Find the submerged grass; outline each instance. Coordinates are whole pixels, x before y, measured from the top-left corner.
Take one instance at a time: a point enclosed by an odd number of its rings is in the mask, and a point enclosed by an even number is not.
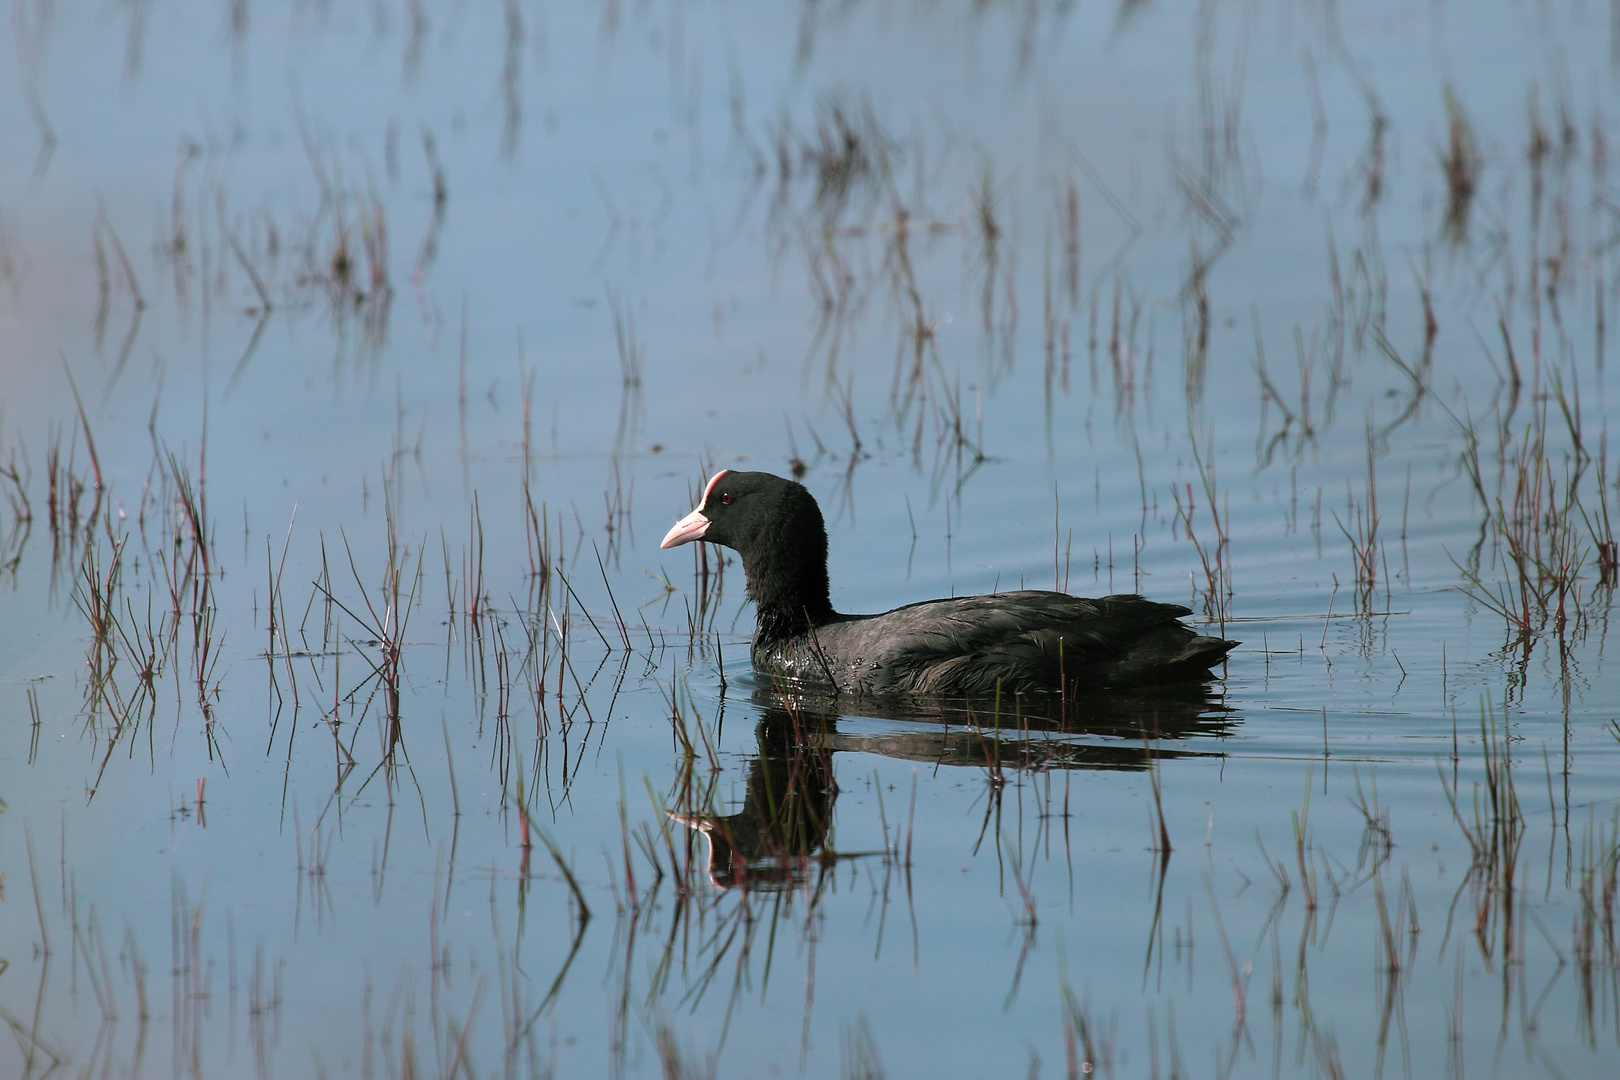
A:
[[[313,197],[237,196],[217,148],[183,141],[152,271],[127,217],[98,205],[88,232],[101,386],[61,421],[0,444],[0,583],[20,595],[42,581],[72,626],[74,677],[24,671],[31,768],[75,725],[91,750],[89,796],[150,786],[122,757],[169,776],[170,835],[155,846],[176,864],[226,845],[297,854],[292,937],[241,900],[258,871],[226,866],[197,897],[170,879],[172,1057],[198,1071],[245,1032],[261,1075],[299,1060],[311,1001],[345,1034],[312,1049],[316,1074],[546,1075],[600,1066],[678,1076],[723,1074],[739,1042],[806,1070],[875,1077],[909,1068],[892,998],[948,996],[958,1020],[933,1037],[945,1053],[986,1031],[1028,1042],[1030,1074],[1182,1073],[1209,1047],[1216,1076],[1310,1068],[1327,1075],[1463,1066],[1482,1035],[1552,1073],[1611,1055],[1620,1021],[1614,912],[1620,838],[1605,750],[1593,749],[1617,563],[1602,377],[1613,275],[1602,115],[1579,134],[1565,92],[1531,96],[1524,162],[1503,161],[1487,113],[1448,86],[1438,164],[1440,237],[1411,239],[1410,278],[1385,272],[1387,205],[1410,194],[1387,142],[1405,126],[1348,60],[1367,140],[1324,211],[1327,273],[1308,309],[1253,302],[1253,368],[1231,369],[1234,318],[1255,286],[1230,258],[1264,220],[1245,99],[1246,45],[1218,65],[1228,28],[1210,5],[1194,25],[1192,127],[1173,132],[1161,184],[1092,166],[1053,107],[1034,165],[998,150],[1018,121],[988,138],[851,91],[819,98],[814,35],[862,9],[805,9],[800,46],[809,113],[765,126],[775,161],[758,152],[735,49],[700,45],[692,12],[607,6],[600,14],[601,81],[628,23],[669,54],[669,113],[657,129],[688,156],[642,167],[666,202],[647,215],[631,178],[590,166],[611,230],[582,294],[620,411],[612,443],[576,434],[597,419],[557,374],[567,328],[529,365],[517,334],[521,438],[509,428],[510,370],[490,360],[485,297],[464,287],[454,362],[397,398],[377,540],[351,544],[344,517],[372,513],[376,476],[302,534],[256,540],[274,452],[171,451],[154,399],[147,461],[121,403],[150,354],[157,384],[234,332],[211,403],[239,424],[261,375],[299,383],[304,338],[284,371],[266,362],[277,331],[327,321],[340,365],[352,332],[383,373],[397,360],[391,222],[426,221],[411,273],[428,357],[440,343],[451,176],[467,176],[480,119],[454,117],[444,146],[423,126],[424,174],[403,181],[392,119],[380,179],[366,155],[298,117]],[[1113,588],[1113,531],[1132,532],[1132,588],[1162,595],[1185,569],[1206,620],[1294,620],[1323,608],[1320,676],[1266,645],[1264,676],[1235,656],[1224,710],[1201,706],[1181,729],[1086,723],[1076,700],[1048,727],[1024,711],[886,719],[725,675],[749,620],[729,555],[693,544],[691,581],[664,573],[636,538],[636,481],[667,487],[664,404],[735,377],[732,352],[749,353],[748,385],[793,394],[767,364],[803,343],[729,328],[737,303],[714,301],[717,348],[686,369],[660,286],[689,196],[671,177],[715,177],[703,144],[704,59],[724,53],[736,116],[725,168],[776,194],[763,215],[702,190],[716,296],[731,288],[729,250],[759,241],[779,291],[814,340],[781,445],[726,419],[681,428],[725,460],[780,455],[812,485],[835,463],[851,522],[902,493],[926,578],[931,519],[959,537],[973,513],[1095,470],[1094,577]],[[34,1019],[2,1005],[27,1069],[118,1073],[125,1042],[140,1072],[150,1004],[135,874],[122,944],[105,939],[120,914],[63,813],[60,875],[39,875],[32,818],[23,822],[38,930]],[[241,800],[263,777],[218,755],[257,731],[237,654],[250,609],[266,663],[266,726],[290,834]],[[547,30],[509,3],[501,15],[499,154],[521,171],[525,55],[545,54]],[[1546,885],[1512,755],[1535,732],[1563,741],[1560,807],[1549,753]],[[1437,625],[1442,703],[1483,686],[1479,736],[1445,738],[1428,694]],[[404,78],[430,78],[436,9],[407,4]],[[1065,14],[1026,6],[1017,63],[1040,74]],[[1322,555],[1322,507],[1343,484],[1351,612],[1333,612],[1345,549]],[[1011,513],[978,535],[982,561],[1033,568]],[[1083,927],[1088,982],[1078,996],[1049,946]],[[316,952],[364,972],[312,998],[305,968]],[[1335,134],[1309,59],[1314,171]],[[1245,789],[1293,783],[1304,759],[1304,799],[1284,817]],[[25,91],[38,114],[37,5],[24,6]],[[1181,372],[1156,387],[1158,337],[1179,315]],[[1262,327],[1292,327],[1295,374],[1266,362]],[[933,500],[861,478],[907,464]],[[1448,749],[1452,777],[1413,782],[1410,759]],[[1053,586],[1069,587],[1072,539],[1053,526]],[[1436,958],[1418,946],[1441,909],[1434,882],[1453,892]],[[1253,476],[1226,448],[1258,412]],[[379,950],[365,935],[412,941],[426,901],[427,949]],[[445,573],[442,602],[422,569],[435,530]],[[256,938],[249,975],[238,974],[234,917]],[[1115,954],[1146,936],[1140,987]],[[1478,310],[1495,316],[1489,343],[1459,341]],[[229,552],[236,491],[243,494],[243,566]],[[188,337],[149,342],[172,302]],[[1258,852],[1233,858],[1232,820],[1256,831]],[[231,48],[250,50],[246,5],[230,12]],[[16,250],[0,230],[0,288],[13,288]],[[1457,557],[1449,569],[1418,550],[1439,531]],[[1423,833],[1423,808],[1451,809],[1446,835]],[[974,25],[993,44],[1003,12],[988,4]],[[1585,1048],[1552,1045],[1562,1009]],[[551,451],[535,445],[536,409],[550,406]],[[1043,408],[1046,466],[1025,457]],[[1146,868],[1150,899],[1112,884]],[[1397,535],[1389,484],[1408,472]],[[1041,326],[1019,327],[1032,297],[1037,267]],[[1020,381],[1039,351],[1041,402]],[[460,423],[444,461],[441,407]],[[560,106],[550,133],[586,126]],[[430,384],[414,444],[404,430]],[[1201,830],[1211,858],[1185,866]],[[1225,964],[1193,963],[1217,939]],[[306,900],[320,933],[298,933]],[[1567,168],[1587,152],[1590,185]],[[491,929],[455,934],[465,913]],[[1171,214],[1141,212],[1162,191]]]

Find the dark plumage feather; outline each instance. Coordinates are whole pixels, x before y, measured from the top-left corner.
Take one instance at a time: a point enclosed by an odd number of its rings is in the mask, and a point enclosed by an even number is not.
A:
[[[830,605],[826,569],[826,533],[818,506],[802,485],[768,474],[723,471],[710,480],[699,506],[668,533],[662,547],[703,539],[735,548],[742,557],[748,592],[759,610],[752,659],[759,670],[861,694],[981,697],[1001,693],[1084,691],[1203,681],[1237,643],[1196,633],[1179,621],[1190,609],[1125,594],[1090,600],[1055,592],[1031,590],[921,602],[878,615],[838,615]]]

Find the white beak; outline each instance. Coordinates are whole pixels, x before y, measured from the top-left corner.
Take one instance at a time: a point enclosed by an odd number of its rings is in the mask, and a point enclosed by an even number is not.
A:
[[[675,524],[661,541],[660,548],[665,549],[702,539],[711,522],[698,508],[694,510]]]

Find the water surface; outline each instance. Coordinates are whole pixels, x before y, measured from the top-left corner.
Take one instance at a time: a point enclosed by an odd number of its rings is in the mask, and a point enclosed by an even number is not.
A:
[[[1619,503],[1606,386],[1616,294],[1612,19],[1600,5],[844,4],[148,5],[72,10],[40,0],[15,9],[0,107],[0,735],[0,990],[6,1075],[508,1076],[585,1075],[1611,1075],[1620,1056],[1614,900],[1620,838],[1620,680],[1606,661]],[[749,672],[741,567],[715,549],[656,547],[718,467],[799,473],[827,511],[834,604],[851,612],[1021,586],[1146,593],[1243,642],[1207,697],[1095,701],[1060,722],[782,696]]]

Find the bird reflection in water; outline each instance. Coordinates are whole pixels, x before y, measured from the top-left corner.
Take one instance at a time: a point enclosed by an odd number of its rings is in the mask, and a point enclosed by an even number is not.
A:
[[[812,861],[836,859],[825,847],[836,790],[831,767],[831,751],[804,742],[805,723],[821,723],[801,710],[788,711],[779,704],[765,708],[755,729],[759,753],[750,759],[742,810],[726,815],[670,812],[670,818],[702,833],[708,841],[708,873],[711,881],[723,890],[738,886],[761,890],[791,889],[805,882]]]
[[[708,840],[708,876],[716,887],[779,891],[805,885],[811,874],[843,859],[891,855],[887,852],[835,852],[827,843],[838,788],[831,763],[834,752],[861,752],[934,765],[983,767],[999,789],[1004,770],[1147,769],[1157,760],[1184,757],[1220,757],[1224,751],[1198,743],[1227,736],[1238,721],[1207,689],[1190,687],[1171,693],[1098,695],[1080,705],[1022,698],[1014,715],[999,714],[983,703],[927,701],[854,703],[760,687],[753,696],[761,714],[755,730],[758,752],[749,761],[742,808],[733,814],[670,811],[670,818],[701,833]]]

